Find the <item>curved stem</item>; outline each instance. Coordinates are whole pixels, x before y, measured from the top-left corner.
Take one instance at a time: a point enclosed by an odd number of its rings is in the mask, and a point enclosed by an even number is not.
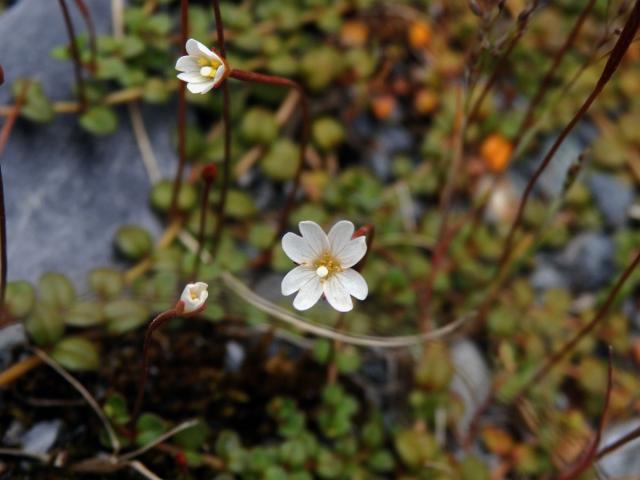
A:
[[[309,140],[310,126],[310,121],[309,104],[302,85],[295,81],[285,78],[240,70],[232,69],[230,73],[230,77],[247,82],[258,83],[291,88],[296,90],[300,94],[300,98],[302,113],[302,120],[303,126],[299,157],[297,167],[294,175],[292,187],[288,194],[281,212],[276,233],[270,246],[263,252],[259,263],[263,264],[269,261],[272,253],[273,247],[277,241],[282,235],[287,227],[289,215],[294,204],[296,196],[298,192],[304,167],[307,145]]]
[[[89,67],[90,71],[95,74],[97,67],[97,41],[95,27],[90,10],[84,0],[75,0],[76,5],[82,16],[85,22],[89,36],[91,56]]]
[[[215,260],[220,243],[225,221],[226,204],[231,176],[231,138],[230,99],[229,88],[226,81],[221,85],[222,93],[222,110],[224,137],[224,155],[223,164],[222,181],[219,199],[217,206],[217,220],[213,236],[211,250],[211,255]],[[213,6],[216,28],[218,48],[223,58],[226,57],[226,49],[224,33],[224,27],[220,10],[219,0],[213,0]]]
[[[172,318],[176,317],[178,313],[176,309],[174,308],[161,313],[153,319],[147,328],[145,335],[143,350],[143,361],[140,375],[138,383],[138,391],[132,415],[130,420],[130,424],[134,425],[140,413],[142,407],[144,396],[144,391],[148,375],[149,349],[153,333]]]
[[[66,0],[59,0],[59,4],[61,8],[70,43],[70,50],[74,63],[74,70],[78,99],[81,109],[81,111],[86,109],[86,98],[84,81],[81,69],[81,58],[78,50],[75,31],[69,12]]]
[[[198,249],[194,260],[194,264],[192,272],[192,279],[196,279],[198,275],[201,261],[202,252],[204,248],[204,244],[206,224],[206,217],[209,207],[209,200],[212,183],[212,179],[205,177],[204,180],[203,190],[199,223],[198,238]]]
[[[178,150],[178,164],[172,189],[170,208],[170,215],[175,218],[178,214],[178,202],[186,160],[186,83],[180,82],[178,88],[177,122]],[[189,30],[188,17],[188,0],[181,0],[181,23],[180,36],[182,48],[182,54],[186,55],[186,44]]]

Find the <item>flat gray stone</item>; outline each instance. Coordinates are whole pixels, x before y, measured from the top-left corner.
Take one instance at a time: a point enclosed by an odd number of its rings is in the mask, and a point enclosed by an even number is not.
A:
[[[112,237],[119,226],[128,223],[140,224],[157,235],[162,225],[147,206],[150,183],[142,163],[125,107],[119,107],[120,127],[114,134],[103,137],[90,136],[77,125],[77,115],[60,115],[50,124],[42,125],[18,120],[1,161],[5,184],[8,236],[8,271],[10,280],[25,279],[34,282],[43,272],[53,270],[65,273],[77,282],[82,281],[88,270],[113,262]],[[28,76],[40,79],[47,94],[54,99],[73,100],[73,72],[71,63],[55,60],[50,55],[51,48],[68,42],[61,12],[56,1],[23,0],[0,16],[0,60],[5,70],[6,84],[0,88],[0,104],[11,104],[10,84],[18,77]],[[163,175],[170,176],[175,171],[176,157],[169,137],[175,123],[174,106],[143,106],[143,114],[148,132]],[[108,32],[111,28],[110,2],[103,0],[88,0],[98,32]],[[78,33],[84,30],[81,20],[74,12],[74,22]]]

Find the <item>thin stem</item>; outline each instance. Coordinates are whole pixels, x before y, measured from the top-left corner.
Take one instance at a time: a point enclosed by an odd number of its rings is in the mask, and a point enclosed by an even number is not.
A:
[[[291,189],[288,194],[281,212],[276,233],[270,246],[261,254],[260,264],[268,263],[272,254],[273,247],[278,240],[282,235],[287,227],[290,213],[295,201],[296,196],[298,192],[304,167],[307,146],[309,138],[310,128],[310,115],[308,102],[303,87],[295,81],[285,78],[240,70],[232,69],[230,73],[230,77],[247,82],[267,84],[277,86],[282,86],[294,89],[299,92],[302,112],[302,119],[303,127],[298,162]]]
[[[455,143],[453,157],[447,172],[446,182],[441,195],[439,205],[439,211],[441,219],[437,242],[435,246],[425,290],[419,295],[420,307],[419,326],[422,332],[427,332],[429,319],[429,309],[433,293],[435,281],[453,235],[449,233],[449,221],[450,209],[454,191],[455,180],[462,161],[464,144],[464,138],[466,130],[466,118],[464,118],[460,96],[460,91],[458,91],[456,113],[454,124],[455,133],[454,138]]]
[[[211,255],[215,259],[220,244],[225,221],[226,205],[231,177],[231,130],[230,107],[230,97],[229,88],[226,81],[221,85],[222,91],[222,110],[224,137],[224,152],[222,181],[219,198],[217,206],[217,221],[213,236],[211,251]],[[212,4],[214,13],[216,28],[218,50],[224,59],[226,56],[226,49],[224,31],[224,26],[220,10],[219,0],[213,0]]]
[[[78,99],[81,111],[86,110],[86,97],[84,81],[82,73],[82,64],[76,41],[76,36],[73,24],[69,12],[66,0],[59,0],[59,2],[63,15],[70,43],[70,50],[74,64],[74,70]]]
[[[147,328],[145,335],[143,350],[143,361],[140,375],[138,383],[138,393],[130,422],[134,425],[141,411],[144,397],[144,392],[149,370],[149,349],[153,333],[170,319],[176,317],[178,313],[176,309],[174,308],[161,313],[153,319]]]
[[[557,70],[562,60],[573,44],[584,23],[591,12],[596,0],[589,0],[589,1],[578,18],[573,28],[562,47],[556,53],[551,64],[532,99],[529,103],[527,110],[522,120],[515,136],[515,144],[513,150],[515,152],[525,130],[530,127],[532,122],[534,113],[550,87]]]
[[[475,120],[484,101],[484,100],[496,81],[501,71],[503,65],[523,35],[531,15],[536,9],[540,0],[533,0],[532,4],[520,13],[518,17],[518,25],[517,30],[500,56],[492,73],[483,88],[478,98],[474,103],[468,118],[469,124]]]
[[[186,83],[180,82],[178,89],[177,122],[178,163],[173,185],[170,206],[170,215],[175,218],[178,213],[178,200],[181,189],[186,160]],[[188,13],[188,0],[181,0],[181,20],[180,37],[182,50],[182,54],[186,55],[186,44],[189,30]]]
[[[521,223],[526,205],[536,183],[551,161],[559,148],[577,124],[585,115],[619,66],[623,57],[632,41],[637,30],[640,25],[640,1],[636,1],[633,9],[615,45],[598,81],[593,90],[578,111],[571,120],[564,128],[526,185],[523,195],[519,204],[516,216],[505,241],[499,263],[498,273],[503,270],[511,257],[514,238],[516,231]]]
[[[0,85],[3,85],[4,83],[4,71],[1,65],[0,66]]]
[[[90,10],[84,0],[75,0],[76,5],[82,16],[86,25],[89,36],[90,50],[91,54],[89,68],[91,73],[95,74],[97,69],[97,40],[94,22]]]
[[[635,269],[640,263],[640,250],[631,263],[626,268],[623,273],[609,293],[604,303],[591,321],[582,327],[578,333],[558,351],[551,355],[543,365],[539,367],[535,374],[531,378],[522,388],[515,398],[520,399],[535,385],[539,383],[559,362],[572,352],[576,345],[599,325],[601,321],[605,319],[619,292]]]
[[[597,449],[599,445],[605,425],[606,418],[609,408],[613,384],[613,371],[612,348],[610,345],[608,355],[608,363],[607,386],[605,396],[605,400],[602,412],[598,423],[598,427],[595,435],[587,451],[581,457],[580,461],[572,468],[568,472],[561,474],[558,480],[573,480],[577,478],[584,472],[591,467],[597,456]]]
[[[198,249],[194,260],[194,264],[192,274],[192,279],[197,278],[201,262],[202,253],[204,248],[204,244],[206,225],[206,217],[209,210],[209,201],[211,188],[215,175],[216,170],[214,163],[204,168],[202,175],[203,183],[203,189],[200,214],[198,236]]]

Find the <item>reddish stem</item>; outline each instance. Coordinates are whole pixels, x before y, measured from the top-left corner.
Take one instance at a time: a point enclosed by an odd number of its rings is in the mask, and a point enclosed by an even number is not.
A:
[[[597,457],[597,450],[605,426],[605,422],[609,407],[613,383],[612,348],[610,345],[608,355],[608,366],[607,387],[605,397],[605,401],[596,433],[587,451],[581,456],[581,460],[572,468],[567,472],[561,474],[557,480],[573,480],[577,478],[588,469],[589,469]]]
[[[504,244],[499,264],[498,272],[502,271],[511,257],[515,233],[521,222],[526,205],[535,185],[561,145],[577,124],[585,115],[619,66],[624,55],[629,47],[640,24],[640,1],[637,1],[616,43],[597,83],[593,90],[575,115],[562,131],[527,184],[517,210],[516,217],[511,227]]]
[[[130,422],[134,425],[141,411],[144,397],[144,391],[148,375],[149,365],[149,349],[153,333],[168,321],[178,315],[177,309],[174,308],[161,313],[153,319],[147,328],[145,335],[143,350],[143,360],[140,377],[138,383],[138,393]]]
[[[70,16],[66,0],[59,0],[59,4],[61,8],[70,43],[70,50],[74,63],[74,70],[78,99],[81,111],[86,110],[86,97],[84,81],[82,73],[82,64],[80,55],[77,47],[75,30]]]
[[[89,67],[91,73],[95,73],[97,68],[97,40],[94,22],[90,10],[84,0],[75,0],[76,5],[82,16],[85,22],[89,36],[91,56]]]
[[[172,189],[170,208],[170,215],[174,217],[179,214],[178,201],[182,185],[182,181],[186,160],[186,83],[180,82],[178,88],[177,122],[178,132],[177,130],[178,144],[178,164]],[[186,44],[189,30],[188,15],[188,0],[181,0],[181,18],[180,39],[182,47],[182,54],[186,55]]]
[[[194,262],[194,265],[192,273],[192,279],[196,280],[201,263],[201,257],[204,247],[206,224],[206,216],[209,209],[209,198],[212,184],[216,176],[216,168],[214,163],[205,167],[202,172],[203,186],[203,190],[199,223],[198,238],[198,248]]]
[[[298,162],[291,189],[288,194],[281,212],[276,233],[270,246],[263,251],[260,259],[256,266],[264,264],[269,262],[272,254],[273,247],[284,232],[288,224],[288,219],[300,186],[301,178],[304,168],[304,164],[310,129],[310,118],[308,102],[303,87],[298,83],[292,80],[285,78],[240,70],[232,69],[230,73],[230,77],[247,82],[267,84],[277,86],[282,86],[294,89],[300,94],[300,100],[301,104],[303,129]]]
[[[222,91],[222,111],[224,135],[224,152],[222,182],[219,199],[217,206],[217,221],[213,236],[211,251],[212,257],[215,258],[218,251],[225,222],[226,205],[231,177],[231,131],[230,108],[230,99],[229,88],[226,81],[221,85]],[[224,26],[221,14],[218,0],[213,0],[213,7],[216,27],[217,41],[219,51],[222,57],[226,58],[226,49],[224,33]]]

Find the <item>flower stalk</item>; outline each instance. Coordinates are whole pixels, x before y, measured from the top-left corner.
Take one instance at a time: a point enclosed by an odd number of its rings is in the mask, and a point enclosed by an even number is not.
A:
[[[82,73],[82,64],[80,54],[77,46],[75,30],[70,15],[66,0],[59,0],[59,4],[61,8],[70,43],[70,52],[72,56],[74,64],[74,70],[75,80],[78,98],[78,102],[80,106],[80,111],[84,111],[87,105],[84,79]]]
[[[186,159],[186,85],[181,81],[178,87],[177,122],[177,137],[178,163],[173,185],[170,206],[170,214],[174,219],[178,214],[178,200],[181,189]],[[183,50],[183,55],[186,54],[186,44],[189,30],[188,13],[188,0],[181,0],[180,13],[180,37]]]
[[[134,424],[139,416],[143,405],[145,385],[147,381],[149,366],[149,350],[151,343],[153,333],[165,324],[171,319],[177,317],[185,317],[197,315],[204,310],[206,300],[208,296],[207,288],[207,284],[200,282],[191,284],[187,284],[179,300],[174,308],[165,311],[156,316],[151,322],[147,328],[145,335],[143,347],[143,359],[142,366],[138,383],[138,391],[133,411],[130,422]]]
[[[198,236],[198,247],[194,261],[194,265],[192,273],[192,278],[195,279],[198,275],[201,262],[201,258],[204,247],[206,226],[206,217],[209,210],[209,202],[211,187],[217,175],[217,168],[215,164],[211,164],[204,167],[201,174],[201,177],[203,181],[203,188],[200,213]]]
[[[97,70],[97,40],[94,22],[90,10],[84,0],[75,0],[76,5],[82,16],[86,25],[89,36],[90,50],[91,54],[89,66],[89,69],[92,74],[95,74]]]

